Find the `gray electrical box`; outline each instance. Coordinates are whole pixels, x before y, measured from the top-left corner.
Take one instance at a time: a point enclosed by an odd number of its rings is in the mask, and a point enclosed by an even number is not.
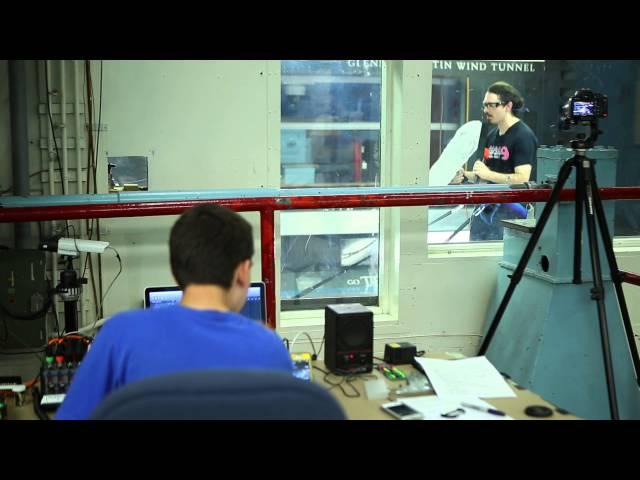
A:
[[[4,351],[32,349],[43,347],[46,343],[46,312],[34,319],[19,319],[15,317],[32,315],[42,310],[47,303],[49,285],[45,277],[45,252],[33,250],[0,250],[0,349]]]

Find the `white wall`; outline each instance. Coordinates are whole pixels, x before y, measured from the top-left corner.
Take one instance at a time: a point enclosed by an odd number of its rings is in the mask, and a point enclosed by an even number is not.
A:
[[[269,165],[269,152],[275,139],[268,138],[269,123],[273,117],[269,112],[268,83],[269,61],[104,61],[102,124],[108,129],[102,133],[99,157],[102,190],[106,191],[106,156],[145,155],[149,157],[149,185],[151,190],[187,190],[229,188],[243,189],[277,186],[280,165]],[[170,273],[167,241],[170,228],[176,216],[101,220],[102,238],[111,242],[119,251],[124,264],[123,272],[105,301],[105,314],[140,305],[144,286],[174,283]],[[245,213],[245,217],[253,225],[256,250],[253,275],[256,280],[261,276],[260,266],[259,213]],[[103,257],[105,289],[117,272],[117,262],[111,254]],[[93,71],[97,75],[100,69],[99,62],[94,62]]]

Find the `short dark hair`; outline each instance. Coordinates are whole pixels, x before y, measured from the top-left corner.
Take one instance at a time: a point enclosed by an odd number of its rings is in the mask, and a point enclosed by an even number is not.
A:
[[[234,271],[240,263],[252,257],[254,253],[252,226],[236,212],[214,204],[207,204],[193,207],[183,213],[171,229],[170,238],[170,261],[173,274],[182,290],[190,283],[219,285],[227,289],[231,287]]]
[[[490,85],[487,91],[494,94],[499,95],[500,101],[505,103],[512,102],[512,111],[516,116],[524,105],[524,99],[518,90],[511,85],[505,82],[499,81]]]

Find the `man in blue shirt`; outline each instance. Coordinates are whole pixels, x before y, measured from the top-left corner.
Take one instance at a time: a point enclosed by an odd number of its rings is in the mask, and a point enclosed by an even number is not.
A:
[[[75,376],[64,401],[56,413],[55,419],[86,419],[106,396],[114,390],[130,383],[149,377],[178,371],[214,368],[263,369],[292,372],[291,358],[280,337],[273,331],[261,324],[238,314],[245,302],[250,280],[251,261],[254,251],[251,225],[236,212],[214,205],[201,205],[193,208],[184,213],[173,226],[170,236],[170,259],[172,272],[183,293],[181,304],[157,309],[128,311],[114,315],[104,326],[90,348]]]

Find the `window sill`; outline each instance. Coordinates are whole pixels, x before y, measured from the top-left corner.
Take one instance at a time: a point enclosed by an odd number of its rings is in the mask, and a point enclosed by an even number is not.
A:
[[[431,244],[427,246],[428,258],[459,258],[482,257],[501,257],[503,254],[503,241],[495,241],[493,242],[475,242],[463,243],[441,244]],[[614,252],[617,254],[622,253],[627,253],[640,252],[640,236],[635,237],[616,237],[613,241]]]
[[[296,329],[310,327],[323,327],[324,323],[324,310],[303,310],[305,311],[285,312],[280,313],[279,330],[285,332],[289,329]],[[397,319],[388,314],[382,313],[380,307],[366,307],[373,311],[375,328],[388,326],[397,324]]]
[[[503,241],[495,241],[493,242],[476,242],[462,243],[440,244],[431,244],[427,246],[427,253],[429,258],[456,258],[479,257],[501,257],[503,254]]]

